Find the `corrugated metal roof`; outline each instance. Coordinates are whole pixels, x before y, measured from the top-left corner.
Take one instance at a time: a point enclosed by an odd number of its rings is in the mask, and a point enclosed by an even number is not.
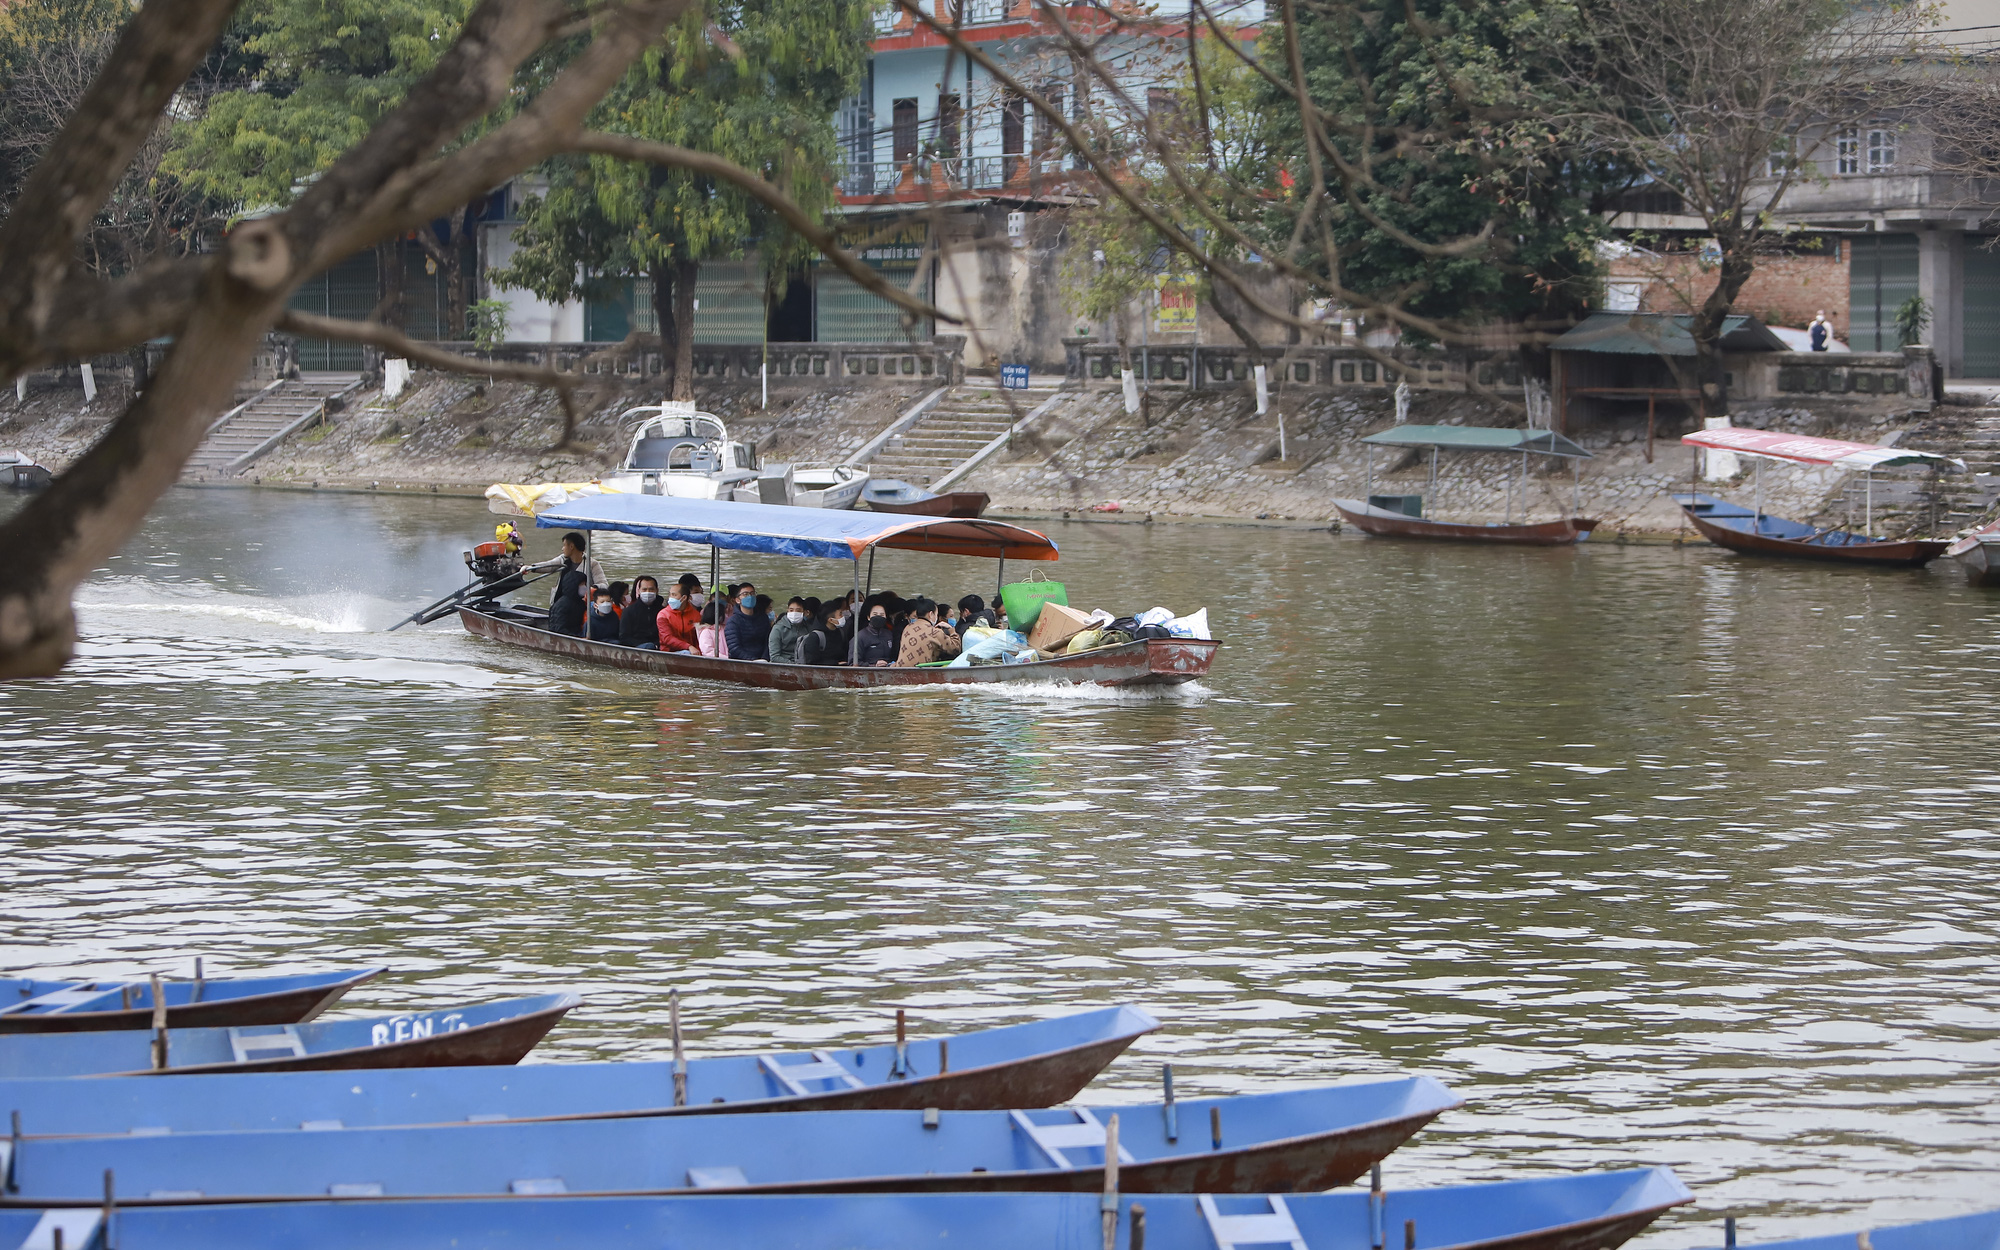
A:
[[[1426,447],[1472,451],[1519,451],[1587,459],[1593,454],[1562,435],[1548,430],[1438,425],[1402,425],[1367,436],[1360,441],[1383,446]]]
[[[1551,344],[1554,351],[1587,351],[1611,354],[1693,357],[1696,351],[1690,331],[1692,316],[1649,313],[1595,312]],[[1754,317],[1738,314],[1725,318],[1720,343],[1725,351],[1785,351],[1789,347]]]

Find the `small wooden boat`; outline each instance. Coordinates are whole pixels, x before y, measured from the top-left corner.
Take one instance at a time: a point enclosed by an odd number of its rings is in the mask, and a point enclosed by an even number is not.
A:
[[[987,492],[961,491],[934,493],[897,479],[877,479],[870,482],[863,494],[863,500],[872,511],[908,515],[972,518],[981,516],[991,501]]]
[[[897,1045],[709,1057],[687,1060],[685,1105],[675,1105],[672,1062],[612,1062],[377,1071],[360,1078],[344,1074],[296,1073],[277,1083],[253,1075],[157,1076],[71,1080],[0,1080],[0,1110],[16,1111],[27,1136],[298,1129],[302,1124],[339,1123],[351,1128],[500,1121],[538,1121],[765,1111],[939,1108],[949,1110],[1039,1108],[1067,1101],[1139,1037],[1159,1027],[1159,1020],[1138,1008],[1119,1006],[953,1036],[906,1041],[899,1064]]]
[[[1368,534],[1386,537],[1402,537],[1534,546],[1568,545],[1585,540],[1599,522],[1593,518],[1569,517],[1538,523],[1476,525],[1433,521],[1378,507],[1361,500],[1335,499],[1333,503],[1343,520]]]
[[[0,1205],[41,1207],[100,1203],[105,1169],[113,1169],[130,1202],[318,1201],[330,1194],[403,1198],[471,1197],[531,1193],[554,1177],[569,1194],[1050,1191],[1098,1193],[1104,1185],[1107,1124],[1117,1117],[1118,1185],[1128,1193],[1305,1193],[1351,1183],[1459,1099],[1429,1077],[1143,1106],[977,1111],[828,1111],[414,1128],[347,1129],[326,1121],[319,1130],[20,1140],[14,1143],[11,1178]]]
[[[1846,1233],[1770,1242],[1763,1241],[1742,1243],[1751,1250],[1856,1250],[1860,1247],[1870,1247],[1874,1250],[1993,1250],[2000,1245],[2000,1209],[1968,1215],[1871,1230],[1864,1233]]]
[[[1015,1250],[1021,1247],[1101,1247],[1105,1223],[1101,1195],[1030,1193],[743,1195],[587,1198],[552,1196],[435,1200],[214,1204],[125,1208],[112,1199],[100,1207],[0,1210],[0,1245],[49,1248],[59,1227],[64,1247],[91,1248],[109,1212],[118,1250],[212,1250],[220,1246],[288,1247],[294,1250],[365,1246],[410,1250],[537,1250],[573,1246],[621,1250],[697,1247],[707,1250]],[[1653,1168],[1428,1189],[1258,1196],[1150,1195],[1116,1197],[1111,1217],[1114,1250],[1136,1250],[1135,1222],[1143,1215],[1146,1250],[1249,1250],[1251,1246],[1288,1245],[1295,1250],[1356,1250],[1413,1244],[1432,1250],[1597,1250],[1618,1246],[1692,1195],[1667,1168]],[[554,1176],[536,1179],[556,1189]]]
[[[169,1028],[302,1023],[313,1019],[353,987],[381,973],[380,968],[270,977],[196,979],[161,981]],[[144,1029],[154,1021],[150,980],[58,981],[0,978],[0,1034]]]
[[[21,490],[39,490],[48,486],[52,481],[53,476],[50,470],[33,461],[30,457],[17,451],[0,450],[0,486]]]
[[[1957,560],[1972,585],[1983,587],[2000,587],[2000,520],[1956,539],[1946,547],[1944,554]]]
[[[581,999],[569,993],[499,1001],[451,1010],[294,1024],[165,1030],[166,1055],[158,1054],[158,1032],[124,1030],[71,1034],[17,1034],[0,1037],[0,1078],[294,1071],[517,1063]]]
[[[1940,540],[1895,540],[1875,538],[1831,528],[1821,528],[1765,514],[1703,494],[1675,494],[1671,496],[1700,534],[1717,545],[1748,554],[1874,565],[1920,566],[1942,555],[1948,544]]]
[[[914,685],[965,685],[998,682],[1090,683],[1124,687],[1176,685],[1197,679],[1207,673],[1219,642],[1193,639],[1149,639],[1031,663],[928,668],[820,666],[720,659],[693,654],[641,650],[547,631],[544,614],[500,611],[489,604],[458,609],[466,631],[499,642],[643,673],[707,679],[778,690],[854,689]]]

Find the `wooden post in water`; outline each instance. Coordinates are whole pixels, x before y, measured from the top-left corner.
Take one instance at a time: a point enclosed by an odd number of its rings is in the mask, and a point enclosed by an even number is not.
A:
[[[1104,1183],[1101,1201],[1103,1250],[1115,1250],[1119,1200],[1118,1189],[1118,1152],[1119,1118],[1118,1113],[1111,1113],[1106,1124],[1104,1148]]]
[[[680,1019],[678,990],[670,990],[669,1010],[673,1061],[673,1076],[674,1106],[687,1106],[687,1071]]]
[[[152,1001],[153,1043],[153,1068],[164,1071],[168,1067],[169,1045],[167,1029],[167,1011],[160,977],[156,972],[150,974],[150,989]]]
[[[1131,1207],[1131,1229],[1129,1241],[1129,1250],[1144,1250],[1146,1221],[1146,1209],[1142,1204],[1136,1203]]]
[[[1177,1142],[1178,1130],[1176,1105],[1173,1082],[1173,1070],[1171,1064],[1163,1065],[1163,1084],[1164,1088],[1163,1111],[1166,1139],[1170,1144]]]
[[[197,956],[195,962],[195,973],[194,984],[191,996],[191,1003],[198,1003],[201,999],[205,983],[203,957]]]
[[[896,1012],[896,1032],[895,1048],[892,1066],[892,1075],[898,1079],[906,1078],[909,1074],[907,1055],[906,1024],[906,1009],[898,1008]]]

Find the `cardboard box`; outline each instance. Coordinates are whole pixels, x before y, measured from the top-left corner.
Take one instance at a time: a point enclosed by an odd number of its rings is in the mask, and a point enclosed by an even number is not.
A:
[[[1087,614],[1061,604],[1050,602],[1044,604],[1028,637],[1029,644],[1037,650],[1047,652],[1056,650],[1091,624]]]

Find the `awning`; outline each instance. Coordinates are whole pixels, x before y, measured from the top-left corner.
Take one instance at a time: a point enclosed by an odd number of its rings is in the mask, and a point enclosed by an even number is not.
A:
[[[1684,314],[1601,312],[1595,312],[1551,343],[1552,350],[1597,352],[1609,354],[1691,357],[1697,354],[1691,333],[1692,315]],[[1724,318],[1718,340],[1719,349],[1729,352],[1788,351],[1788,345],[1754,317],[1738,314]]]
[[[1059,550],[1047,536],[1025,528],[994,520],[927,517],[629,494],[612,494],[580,499],[542,511],[535,520],[539,528],[603,530],[730,549],[802,557],[855,559],[874,547],[976,557],[1054,561]]]
[[[1683,436],[1681,441],[1690,445],[1792,463],[1860,470],[1915,464],[1934,464],[1965,472],[1965,462],[1936,453],[1739,427],[1698,431]]]
[[[1453,450],[1526,452],[1575,458],[1589,458],[1593,454],[1562,435],[1549,430],[1437,425],[1402,425],[1364,437],[1361,442],[1379,445],[1409,447],[1436,447]]]

